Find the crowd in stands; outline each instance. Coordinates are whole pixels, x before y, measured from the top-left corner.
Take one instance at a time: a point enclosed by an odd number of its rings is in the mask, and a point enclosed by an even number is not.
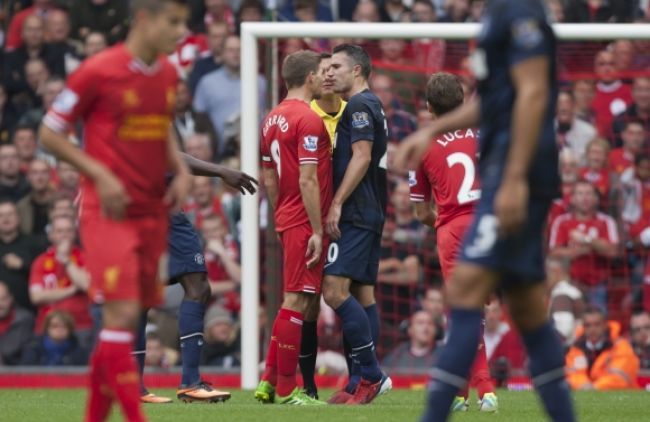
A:
[[[640,369],[650,369],[650,269],[647,251],[650,244],[650,42],[619,39],[615,42],[563,43],[558,50],[562,88],[557,101],[556,132],[560,154],[562,190],[549,215],[548,232],[550,311],[565,342],[571,383],[577,389],[630,386]],[[128,29],[128,0],[17,0],[2,2],[0,72],[0,365],[84,365],[92,346],[94,328],[83,249],[76,232],[79,173],[68,164],[55,161],[39,144],[38,127],[45,112],[64,89],[66,78],[88,58],[123,39]],[[273,12],[260,0],[191,0],[189,31],[170,58],[182,76],[177,86],[174,129],[183,149],[198,159],[239,167],[240,85],[240,24],[245,21],[450,23],[479,22],[485,0],[283,0]],[[383,236],[377,293],[382,319],[382,339],[377,348],[385,366],[394,373],[425,373],[446,329],[440,273],[433,230],[419,223],[410,204],[408,182],[400,175],[390,173],[390,205]],[[469,98],[476,84],[470,72],[471,43],[431,39],[366,41],[362,40],[296,38],[279,40],[279,58],[304,47],[323,52],[346,40],[365,46],[375,64],[370,86],[381,100],[387,118],[391,151],[403,138],[432,119],[422,101],[426,77],[437,70],[456,71]],[[186,211],[203,238],[213,303],[206,315],[206,343],[202,364],[228,369],[240,366],[239,287],[241,281],[239,229],[240,195],[212,178],[196,177]],[[647,22],[650,12],[649,0],[546,0],[553,19],[558,22]],[[526,355],[497,298],[486,307],[485,340],[492,374],[501,384],[525,367]],[[147,364],[161,369],[178,365],[177,334],[174,318],[181,291],[170,287],[165,306],[150,313],[147,340]],[[340,334],[334,314],[324,306],[319,324],[321,354],[318,363],[321,372],[344,373],[346,364],[340,353]],[[267,109],[273,91],[284,92],[283,87],[271,81],[269,60],[263,59],[258,83],[260,107]],[[277,291],[277,258],[268,247],[262,261],[266,297]],[[627,363],[616,370],[631,379],[602,380],[613,360],[606,358],[623,350]],[[268,243],[269,207],[261,191],[261,234]],[[70,142],[83,145],[82,127],[70,132]],[[266,308],[260,309],[260,324],[266,326]],[[264,59],[272,46],[261,41]]]

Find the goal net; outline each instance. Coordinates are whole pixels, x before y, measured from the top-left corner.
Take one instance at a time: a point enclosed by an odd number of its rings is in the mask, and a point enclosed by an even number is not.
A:
[[[421,307],[436,307],[437,294],[430,289],[442,286],[434,231],[415,223],[405,178],[390,171],[390,153],[402,138],[430,119],[424,100],[424,89],[429,75],[442,70],[458,74],[468,95],[473,93],[475,82],[467,66],[467,59],[474,47],[473,39],[481,27],[476,24],[346,24],[243,23],[242,28],[242,67],[241,152],[242,169],[252,175],[259,175],[259,121],[267,109],[258,100],[258,76],[260,72],[267,74],[268,91],[277,90],[280,98],[284,94],[281,81],[277,81],[278,65],[287,53],[305,48],[326,52],[343,40],[363,45],[374,60],[371,87],[383,103],[389,121],[389,208],[382,243],[382,258],[376,294],[382,322],[381,339],[377,347],[380,358],[386,358],[400,343],[409,340],[408,319]],[[602,138],[610,149],[621,147],[627,108],[640,106],[650,109],[650,25],[562,24],[554,26],[559,39],[558,58],[561,88],[571,94],[573,118],[585,123],[592,138]],[[588,263],[587,268],[604,268],[605,278],[598,283],[606,287],[608,316],[626,326],[633,310],[643,308],[643,283],[648,252],[635,241],[650,212],[650,186],[642,189],[639,198],[630,197],[617,172],[607,163],[603,166],[606,182],[592,179],[597,169],[583,148],[572,148],[565,124],[558,131],[558,143],[572,151],[563,155],[563,176],[567,187],[564,198],[553,205],[556,215],[569,211],[571,178],[592,180],[601,194],[600,211],[609,214],[615,221],[621,247],[619,256]],[[242,198],[241,242],[242,258],[242,387],[249,389],[256,387],[264,337],[259,336],[259,310],[264,309],[271,320],[281,302],[281,250],[273,231],[270,210],[262,192],[259,196]],[[341,338],[335,319],[326,317],[321,326],[323,347],[334,347]],[[391,371],[399,373],[424,373],[416,364],[410,365],[407,359]],[[644,129],[644,149],[650,148],[650,114],[641,119]],[[607,63],[595,63],[600,51],[609,51],[602,61]],[[277,50],[272,48],[272,39],[277,40]],[[583,286],[588,296],[591,287]]]

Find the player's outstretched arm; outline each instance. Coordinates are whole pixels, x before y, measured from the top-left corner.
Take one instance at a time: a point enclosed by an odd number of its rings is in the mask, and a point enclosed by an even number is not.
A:
[[[526,219],[529,190],[527,178],[530,164],[537,148],[543,122],[547,108],[549,95],[549,81],[550,63],[547,56],[541,55],[521,61],[510,68],[510,75],[516,91],[513,109],[510,147],[506,161],[501,185],[495,199],[494,209],[499,222],[499,229],[502,235],[507,235],[515,233]]]
[[[472,98],[461,106],[453,111],[442,116],[430,124],[419,129],[401,141],[393,158],[393,163],[394,167],[390,170],[400,173],[406,173],[407,169],[417,168],[422,157],[427,150],[432,140],[436,135],[460,129],[464,129],[478,126],[480,122],[480,101],[476,98]]]
[[[338,226],[341,215],[342,206],[359,184],[365,175],[371,162],[372,148],[372,142],[363,140],[352,143],[352,157],[349,162],[342,181],[334,196],[326,221],[326,226],[328,234],[335,239],[340,238],[341,234]]]
[[[216,177],[222,178],[227,185],[238,190],[243,194],[249,193],[254,195],[257,191],[258,181],[254,178],[243,172],[231,169],[224,166],[200,160],[182,151],[181,155],[193,175],[197,176]]]
[[[103,164],[89,156],[70,142],[64,135],[53,130],[42,123],[39,135],[43,146],[59,159],[70,163],[83,174],[93,180],[99,196],[103,212],[107,217],[118,220],[123,218],[130,199],[121,181],[107,168]]]
[[[321,216],[320,199],[320,190],[317,169],[317,164],[301,164],[300,168],[299,185],[302,199],[313,233],[308,242],[308,248],[306,252],[307,263],[307,267],[311,268],[318,263],[322,254],[322,242],[323,228]]]

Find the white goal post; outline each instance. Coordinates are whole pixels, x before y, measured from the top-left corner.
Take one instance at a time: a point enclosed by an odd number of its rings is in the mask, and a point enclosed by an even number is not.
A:
[[[435,23],[431,24],[367,23],[294,23],[249,22],[241,24],[241,165],[243,171],[254,177],[259,177],[259,124],[261,119],[258,101],[258,38],[289,38],[293,37],[334,38],[338,37],[375,39],[384,38],[436,38],[448,40],[470,40],[479,33],[480,24]],[[257,195],[242,196],[241,219],[242,280],[241,287],[241,388],[254,389],[258,383],[260,355],[258,316],[260,286],[259,203]],[[554,24],[554,30],[560,40],[582,40],[650,39],[650,24]]]

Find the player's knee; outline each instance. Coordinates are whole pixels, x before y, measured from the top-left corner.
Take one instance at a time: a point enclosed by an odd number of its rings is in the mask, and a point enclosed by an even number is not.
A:
[[[325,301],[328,305],[334,309],[336,309],[346,300],[349,295],[348,293],[344,293],[338,286],[331,286],[327,289],[323,289],[323,297]]]

